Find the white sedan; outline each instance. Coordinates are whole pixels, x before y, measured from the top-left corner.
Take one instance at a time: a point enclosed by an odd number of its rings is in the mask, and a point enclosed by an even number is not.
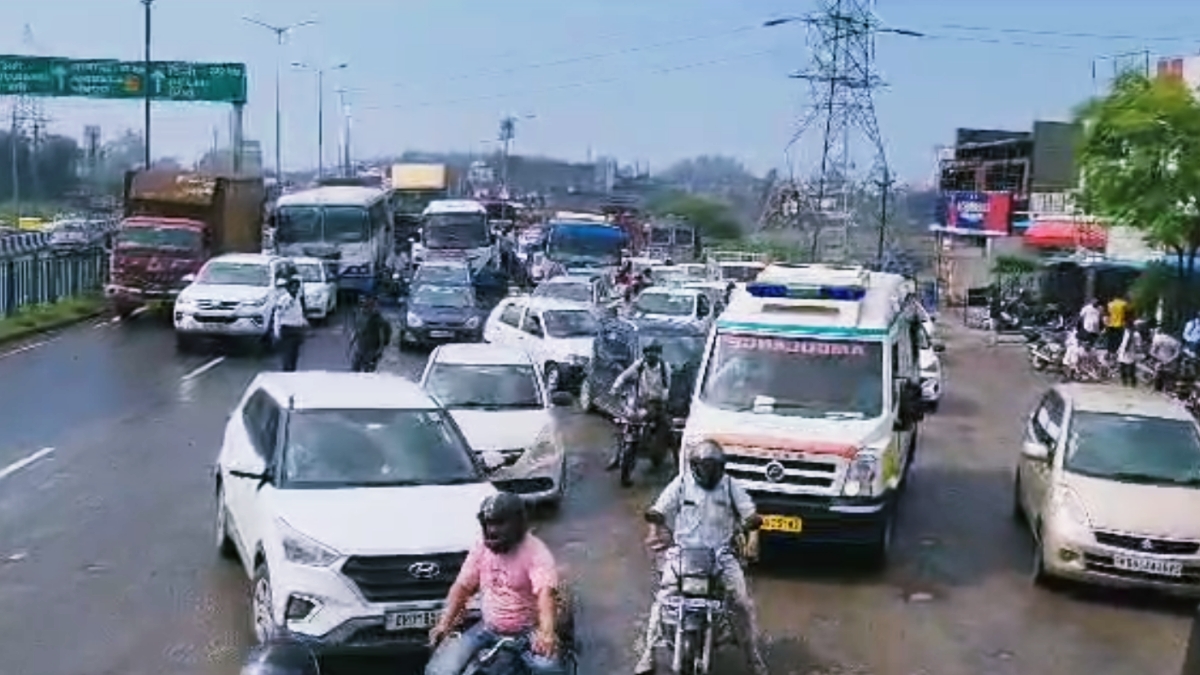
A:
[[[651,287],[638,295],[631,308],[633,315],[640,317],[705,325],[715,317],[715,308],[706,293],[693,289],[661,287]]]
[[[559,504],[564,496],[566,468],[564,439],[552,408],[571,405],[572,397],[564,392],[549,392],[533,361],[523,350],[495,345],[454,343],[437,347],[430,356],[421,381],[423,389],[444,408],[448,409],[475,453],[494,452],[504,457],[504,464],[488,476],[499,490],[515,493],[531,503]]]
[[[307,317],[323,320],[336,312],[337,305],[337,288],[336,279],[322,260],[315,258],[292,258],[293,262],[302,282]]]

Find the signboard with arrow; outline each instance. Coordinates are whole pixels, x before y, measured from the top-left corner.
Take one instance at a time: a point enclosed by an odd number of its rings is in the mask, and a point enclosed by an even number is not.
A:
[[[146,70],[144,62],[109,60],[81,60],[52,57],[39,57],[0,55],[0,96],[78,97],[112,99],[140,99],[145,97]],[[151,61],[148,85],[152,99],[163,101],[245,103],[247,92],[246,65],[238,63],[205,63],[162,61]]]

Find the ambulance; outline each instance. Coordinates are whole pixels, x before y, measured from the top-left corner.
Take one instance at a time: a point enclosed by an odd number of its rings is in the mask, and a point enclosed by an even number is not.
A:
[[[717,441],[727,453],[727,473],[751,494],[764,521],[759,540],[788,539],[808,544],[854,547],[882,566],[891,549],[897,505],[917,448],[919,424],[923,417],[918,348],[921,326],[916,307],[918,301],[904,277],[848,266],[775,264],[767,266],[755,281],[738,290],[710,333],[682,438],[685,451],[707,440]]]

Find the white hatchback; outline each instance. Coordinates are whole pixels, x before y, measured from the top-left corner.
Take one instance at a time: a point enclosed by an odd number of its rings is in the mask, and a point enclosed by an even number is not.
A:
[[[215,473],[216,541],[224,556],[239,557],[251,582],[252,627],[259,641],[286,634],[317,645],[335,647],[409,647],[426,643],[428,630],[438,620],[446,596],[470,548],[480,536],[476,515],[483,498],[496,492],[451,416],[412,382],[388,375],[309,371],[293,373],[262,373],[253,380],[228,421]],[[497,469],[504,459],[487,453],[485,464]]]
[[[293,262],[302,282],[306,315],[311,318],[322,320],[327,318],[335,312],[337,307],[337,288],[336,277],[330,270],[325,262],[317,258],[292,258]]]
[[[553,408],[571,405],[573,399],[564,392],[549,392],[531,358],[519,349],[494,345],[458,343],[438,346],[430,356],[420,383],[430,396],[451,413],[474,452],[498,452],[504,459],[504,465],[488,475],[498,489],[517,494],[531,503],[557,504],[563,499],[566,473],[565,441]]]

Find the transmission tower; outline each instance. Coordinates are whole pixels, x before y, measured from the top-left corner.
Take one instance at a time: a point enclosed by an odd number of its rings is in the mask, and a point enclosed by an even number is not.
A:
[[[874,0],[818,0],[818,10],[806,15],[768,21],[767,26],[801,22],[806,26],[812,58],[808,68],[790,76],[809,83],[809,105],[801,116],[786,151],[792,179],[780,182],[766,205],[762,226],[798,229],[804,233],[812,261],[845,255],[850,230],[857,225],[856,208],[864,177],[890,185],[890,174],[875,111],[874,92],[883,85],[875,70],[875,37],[880,33],[920,36],[916,32],[885,28],[874,14]],[[880,246],[876,256],[882,257],[887,225],[885,191],[880,193],[881,207],[871,211],[878,222]],[[796,176],[796,163],[792,161],[793,148],[801,147],[800,178]],[[867,167],[866,176],[861,174],[858,160]],[[806,153],[804,145],[814,146]]]
[[[45,113],[42,98],[22,95],[12,97],[8,122],[10,137],[11,156],[7,160],[11,162],[10,169],[12,176],[12,191],[14,210],[19,218],[21,201],[24,196],[34,200],[41,196],[38,166],[39,151],[47,131],[47,126],[50,120]],[[24,24],[22,42],[26,52],[31,55],[41,55],[41,51],[29,24]],[[22,166],[21,149],[27,139],[29,143],[28,163]],[[30,185],[22,185],[21,179],[22,172],[30,178]]]

